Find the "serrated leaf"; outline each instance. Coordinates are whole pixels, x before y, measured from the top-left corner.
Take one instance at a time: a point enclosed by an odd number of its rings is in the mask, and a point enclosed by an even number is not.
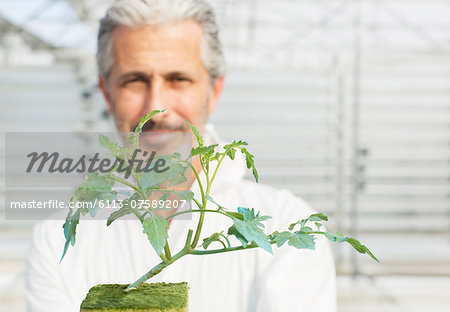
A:
[[[137,142],[139,135],[142,131],[143,130],[136,130],[140,132],[133,132],[129,134],[128,140],[130,144],[135,145]]]
[[[274,240],[276,241],[277,247],[281,247],[285,242],[289,240],[289,239],[292,234],[290,232],[286,231],[279,233],[275,236]]]
[[[105,192],[110,191],[112,186],[114,185],[114,181],[113,181],[109,179],[105,176],[101,175],[96,171],[88,175],[86,179],[80,187],[86,188],[88,190],[100,192]]]
[[[251,222],[258,226],[262,228],[266,227],[260,222],[266,221],[266,220],[272,218],[269,216],[261,216],[260,217],[259,212],[255,215],[255,213],[254,208],[251,209],[243,207],[238,207],[237,209],[239,213],[243,215],[245,221]]]
[[[237,209],[239,213],[243,215],[245,220],[250,220],[255,218],[256,217],[254,213],[254,209],[253,208],[251,209],[239,206]]]
[[[152,171],[146,172],[142,174],[141,181],[141,185],[143,190],[145,190],[151,188],[160,188],[160,185],[166,181],[167,179],[167,172],[164,172],[158,173],[153,170]]]
[[[114,142],[108,137],[102,134],[100,134],[98,140],[99,144],[103,147],[107,149],[114,155],[116,155],[118,150],[118,143]]]
[[[298,232],[294,232],[290,237],[288,243],[291,246],[301,249],[309,249],[314,250],[315,248],[314,236],[303,233]]]
[[[219,144],[212,144],[214,145],[204,146],[200,147],[192,148],[191,152],[191,156],[202,155],[208,154],[212,154],[214,151],[215,147],[219,146],[217,145]]]
[[[143,232],[147,235],[150,242],[153,247],[158,255],[162,253],[166,243],[168,235],[168,231],[167,230],[168,224],[167,220],[163,217],[159,215],[154,215],[143,220]]]
[[[141,120],[138,125],[134,131],[134,132],[129,135],[128,140],[130,144],[134,145],[138,142],[137,141],[139,135],[142,131],[142,129],[146,122],[147,122],[153,117],[159,113],[164,112],[166,109],[162,110],[154,110],[141,118]]]
[[[132,213],[132,210],[127,206],[129,205],[124,205],[123,207],[118,210],[111,213],[107,220],[107,226],[111,225],[114,221],[124,216]]]
[[[62,261],[68,249],[70,243],[73,247],[75,243],[76,229],[79,222],[80,215],[81,211],[79,208],[75,213],[70,209],[63,226],[64,231],[64,235],[66,240],[64,247],[62,256],[60,260],[60,262]]]
[[[252,173],[254,177],[256,182],[260,181],[259,180],[259,178],[258,173],[254,164],[254,157],[246,148],[242,147],[241,148],[241,152],[245,154],[246,161],[246,165],[248,169],[252,168]]]
[[[203,147],[204,145],[203,137],[199,134],[198,130],[192,125],[191,125],[189,121],[186,120],[186,121],[190,127],[192,131],[195,136],[199,147]]]
[[[248,143],[242,140],[236,141],[234,140],[233,142],[228,144],[224,145],[224,150],[226,150],[230,148],[234,148],[243,146],[247,146],[248,144]]]
[[[170,160],[166,163],[169,168],[170,169],[166,171],[168,182],[169,182],[169,186],[178,185],[187,181],[186,172],[187,167],[186,167],[181,163],[177,161],[172,160],[168,159]]]
[[[100,208],[100,203],[102,200],[104,204],[113,202],[113,201],[117,200],[117,193],[113,191],[111,192],[106,192],[98,193],[98,194],[95,198],[90,201],[92,204],[88,207],[90,216],[94,218]]]
[[[221,153],[217,152],[216,152],[214,156],[210,158],[210,161],[218,161],[221,155]]]
[[[234,226],[239,233],[249,242],[253,242],[257,245],[272,254],[272,249],[270,244],[266,235],[258,226],[254,221],[243,221],[234,218],[233,220]]]
[[[160,188],[163,183],[167,181],[169,182],[169,186],[177,185],[183,183],[187,181],[186,172],[187,167],[182,163],[174,159],[170,156],[163,156],[158,159],[165,159],[165,167],[169,169],[162,172],[157,172],[154,170],[144,173],[141,178],[141,185],[144,190],[152,188]]]
[[[178,198],[182,200],[186,200],[189,201],[193,199],[194,197],[194,193],[190,191],[186,190],[187,191],[182,191],[178,193]]]
[[[229,148],[231,149],[228,149],[226,153],[228,157],[232,160],[234,160],[236,151],[234,148]]]
[[[368,248],[364,245],[363,245],[357,240],[353,238],[347,238],[346,242],[348,243],[356,250],[360,253],[365,254],[367,253],[369,256],[378,262],[380,262],[379,261]]]

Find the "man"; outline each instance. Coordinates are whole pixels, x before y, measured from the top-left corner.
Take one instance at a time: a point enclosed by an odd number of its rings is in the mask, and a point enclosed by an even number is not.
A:
[[[97,58],[99,69],[99,84],[119,131],[131,132],[144,114],[156,109],[168,109],[153,118],[147,130],[158,130],[164,141],[164,132],[176,130],[189,131],[185,119],[197,127],[210,143],[221,143],[215,134],[205,126],[209,114],[214,111],[223,87],[225,67],[213,13],[209,5],[202,0],[130,0],[117,1],[102,20],[99,34]],[[332,312],[336,310],[335,280],[334,264],[328,244],[320,237],[314,250],[300,250],[287,246],[274,250],[273,256],[262,250],[257,249],[206,256],[188,256],[176,262],[149,281],[189,282],[189,309],[196,312],[207,311],[317,311]],[[62,221],[46,221],[36,226],[29,258],[26,280],[29,311],[78,311],[80,304],[90,287],[103,283],[131,283],[160,261],[142,231],[139,222],[119,221],[109,227],[95,222],[80,222],[77,232],[77,243],[68,252],[63,261],[58,263],[65,240],[61,229]],[[253,207],[263,215],[270,215],[274,217],[266,222],[266,233],[286,229],[289,224],[314,213],[307,204],[287,191],[275,189],[244,180],[245,165],[241,162],[226,160],[211,192],[213,199],[229,208]],[[174,220],[169,227],[169,241],[173,250],[181,250],[188,229],[195,229],[198,215],[189,220]],[[219,215],[206,215],[203,231],[204,238],[230,226],[229,221]],[[195,180],[190,188],[198,197],[199,185]]]

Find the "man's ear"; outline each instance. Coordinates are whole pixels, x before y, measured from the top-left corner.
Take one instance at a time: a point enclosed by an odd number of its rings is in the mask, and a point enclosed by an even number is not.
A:
[[[216,78],[213,84],[210,96],[208,107],[208,114],[211,114],[216,108],[218,101],[223,89],[224,85],[224,77],[220,77]]]
[[[113,107],[108,89],[107,82],[101,75],[98,75],[98,81],[99,87],[107,103],[108,110],[110,115],[113,115]]]

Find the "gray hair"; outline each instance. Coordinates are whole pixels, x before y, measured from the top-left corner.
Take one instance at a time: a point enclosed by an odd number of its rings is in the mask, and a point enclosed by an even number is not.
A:
[[[188,20],[193,20],[201,25],[203,33],[202,39],[201,58],[203,63],[207,69],[212,83],[216,78],[225,75],[225,62],[220,41],[218,28],[212,8],[206,1],[202,0],[117,0],[108,10],[105,16],[101,19],[98,36],[97,51],[97,62],[99,73],[107,80],[113,63],[112,46],[112,33],[115,28],[119,26],[139,27],[146,25],[154,25],[169,22]]]

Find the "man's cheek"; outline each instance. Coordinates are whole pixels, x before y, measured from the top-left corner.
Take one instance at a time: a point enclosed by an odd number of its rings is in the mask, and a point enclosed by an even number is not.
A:
[[[176,94],[174,102],[176,102],[175,103],[174,107],[179,109],[187,113],[191,111],[193,112],[197,111],[200,107],[203,107],[202,103],[205,101],[200,97],[199,98],[199,93],[193,92],[194,91],[190,91],[188,92],[182,92]]]

